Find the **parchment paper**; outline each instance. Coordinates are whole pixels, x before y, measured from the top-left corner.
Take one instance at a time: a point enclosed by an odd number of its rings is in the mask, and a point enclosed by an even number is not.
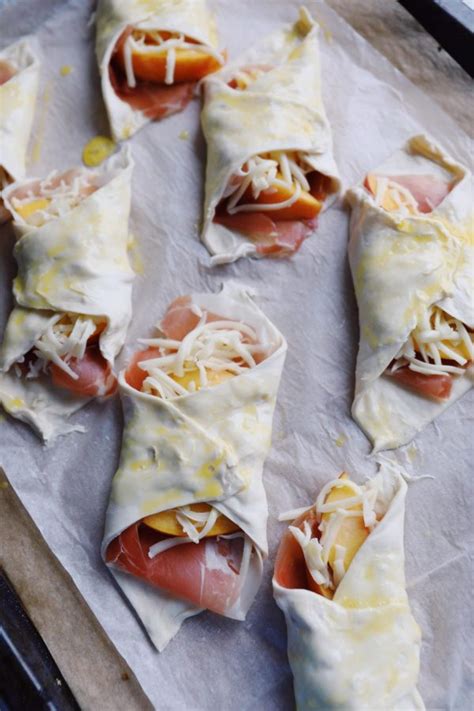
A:
[[[199,128],[199,102],[195,102],[183,113],[144,128],[132,141],[134,160],[132,224],[137,243],[134,315],[128,343],[148,333],[171,299],[184,292],[217,289],[224,279],[234,278],[259,289],[259,304],[288,338],[289,350],[275,419],[273,447],[264,471],[270,509],[269,534],[271,554],[263,584],[244,624],[207,614],[189,620],[161,656],[157,654],[99,558],[99,549],[110,482],[118,461],[122,420],[119,400],[89,406],[76,417],[88,430],[86,435],[69,435],[47,450],[26,426],[5,418],[0,422],[0,458],[14,486],[51,547],[75,581],[114,644],[129,663],[155,706],[160,709],[286,710],[293,707],[292,683],[286,656],[286,633],[283,619],[271,596],[270,580],[273,558],[284,525],[276,523],[277,512],[308,503],[324,482],[344,468],[361,478],[377,469],[368,442],[349,417],[358,335],[356,309],[347,261],[348,213],[341,205],[323,214],[318,230],[291,261],[242,261],[227,267],[209,270],[207,252],[198,240],[205,152]],[[413,610],[423,632],[421,691],[428,709],[468,709],[473,700],[469,680],[473,651],[469,627],[470,589],[469,555],[472,548],[472,390],[408,446],[392,454],[414,475],[434,475],[411,485],[407,502],[406,547],[408,587]],[[458,158],[466,161],[472,147],[454,122],[413,86],[321,2],[307,2],[323,26],[321,51],[326,109],[333,128],[336,158],[346,187],[355,182],[414,133],[426,129]],[[8,44],[24,32],[36,32],[43,51],[42,82],[29,173],[38,175],[80,163],[82,146],[94,135],[108,132],[93,50],[94,28],[86,26],[94,4],[87,0],[49,1],[54,13],[47,17],[45,2],[32,2],[29,16],[24,10],[25,3],[2,10],[1,45]],[[220,36],[231,57],[295,16],[299,2],[284,0],[219,0],[217,11]],[[11,305],[10,287],[14,270],[11,227],[0,231],[1,320],[3,325]],[[71,65],[71,74],[60,75],[62,65]]]

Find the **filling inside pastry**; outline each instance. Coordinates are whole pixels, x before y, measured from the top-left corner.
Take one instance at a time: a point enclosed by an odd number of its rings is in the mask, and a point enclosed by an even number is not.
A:
[[[422,316],[409,338],[385,372],[389,376],[395,379],[401,384],[427,397],[443,400],[450,398],[454,378],[464,375],[466,368],[474,361],[473,332],[467,325],[444,311],[436,305],[432,305]],[[410,175],[384,176],[368,174],[364,186],[374,195],[376,203],[389,212],[396,212],[409,215],[426,214],[431,212],[446,198],[454,184],[433,175]]]
[[[100,397],[109,395],[116,390],[116,380],[109,362],[102,356],[99,346],[99,336],[106,326],[105,320],[84,314],[51,312],[51,319],[46,330],[34,343],[30,350],[11,366],[18,377],[30,379],[49,377],[54,386],[84,397]],[[62,174],[53,173],[46,179],[31,182],[15,191],[10,197],[18,223],[40,227],[73,209],[86,197],[94,192],[101,186],[103,178],[91,172],[79,170],[73,170]]]
[[[426,214],[431,212],[447,197],[453,186],[453,181],[448,181],[436,176],[427,174],[385,176],[373,174],[368,174],[364,183],[367,190],[372,193],[377,204],[388,212],[399,212],[414,215],[419,213]]]
[[[178,507],[145,517],[127,529],[111,542],[105,558],[116,566],[200,607],[222,614],[235,603],[244,584],[253,551],[252,541],[236,524],[207,502]],[[148,348],[135,355],[125,377],[130,387],[155,397],[171,400],[205,388],[212,388],[255,366],[265,358],[265,350],[258,342],[256,332],[246,324],[204,311],[188,297],[181,297],[171,304],[161,324],[162,337],[141,340]]]
[[[353,559],[364,542],[385,512],[378,499],[378,486],[375,479],[361,486],[353,482],[346,473],[342,473],[339,478],[328,482],[321,491],[314,505],[306,509],[285,513],[280,520],[297,517],[283,536],[275,564],[275,576],[278,583],[287,588],[301,588],[311,590],[331,600],[337,588],[350,566]]]
[[[260,253],[275,256],[284,256],[297,250],[305,238],[314,230],[325,199],[331,191],[331,179],[318,172],[313,165],[314,155],[301,151],[280,150],[251,156],[229,180],[213,221],[243,234],[258,243],[257,249]],[[236,91],[245,91],[263,73],[272,67],[257,66],[238,70],[228,85]]]
[[[218,70],[225,61],[225,55],[191,38],[178,33],[159,30],[139,30],[128,27],[120,37],[114,49],[109,69],[111,82],[118,97],[133,108],[141,111],[150,119],[159,119],[184,109],[191,99],[196,83],[205,76]]]
[[[450,315],[434,304],[423,315],[416,327],[411,333],[408,340],[387,369],[386,374],[408,387],[427,397],[443,400],[450,397],[454,378],[464,375],[466,369],[474,359],[474,333],[464,323]]]
[[[95,192],[103,183],[103,177],[93,172],[80,169],[75,169],[60,174],[54,170],[46,179],[34,181],[29,181],[25,186],[21,186],[10,195],[10,200],[16,214],[16,218],[19,223],[39,227],[69,212],[88,196]]]

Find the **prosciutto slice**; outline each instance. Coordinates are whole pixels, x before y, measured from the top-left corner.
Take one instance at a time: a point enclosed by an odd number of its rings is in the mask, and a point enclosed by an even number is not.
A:
[[[403,367],[391,373],[389,368],[386,372],[386,374],[408,388],[412,389],[425,396],[441,400],[448,399],[451,394],[453,379],[449,374],[444,375],[436,374],[425,375],[412,370],[408,367]]]
[[[277,257],[283,257],[295,253],[300,247],[302,243],[311,233],[315,228],[318,220],[298,221],[294,220],[274,221],[263,213],[256,212],[229,214],[223,212],[215,216],[214,221],[240,233],[253,240],[257,245],[257,252],[262,255]]]
[[[187,82],[169,85],[141,81],[136,87],[130,88],[122,75],[110,64],[109,73],[111,84],[119,99],[126,102],[134,109],[140,111],[151,120],[161,119],[184,109],[192,99],[196,82]]]
[[[86,350],[83,358],[79,359],[71,359],[68,363],[69,367],[79,376],[75,379],[55,364],[51,364],[51,371],[52,381],[55,386],[66,389],[75,394],[86,397],[101,397],[112,394],[117,389],[117,381],[112,369],[111,365],[103,356],[98,347],[93,347]]]
[[[449,193],[451,189],[451,184],[433,175],[395,175],[388,178],[405,188],[411,193],[418,204],[418,210],[422,213],[430,213],[440,204]]]
[[[121,570],[140,578],[199,607],[206,608],[222,615],[237,601],[241,586],[240,572],[243,549],[243,538],[224,539],[219,537],[204,539],[197,544],[191,543],[179,544],[151,558],[147,555],[151,545],[160,540],[160,535],[146,526],[138,523],[131,526],[114,539],[107,549],[106,559],[108,563],[112,563]]]

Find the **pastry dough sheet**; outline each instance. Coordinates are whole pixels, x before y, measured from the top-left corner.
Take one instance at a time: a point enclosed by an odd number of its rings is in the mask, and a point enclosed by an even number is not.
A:
[[[224,280],[235,279],[258,290],[257,304],[287,338],[289,347],[275,414],[272,448],[263,470],[270,511],[268,531],[270,558],[266,563],[263,583],[245,622],[235,622],[206,613],[188,621],[162,654],[157,654],[99,556],[111,479],[118,464],[122,422],[119,399],[88,406],[73,419],[87,428],[87,434],[70,434],[48,450],[24,424],[0,417],[0,463],[52,549],[72,577],[114,644],[130,665],[152,702],[161,708],[287,711],[293,704],[292,675],[287,661],[285,620],[272,599],[271,579],[274,557],[284,526],[275,520],[279,512],[307,504],[327,480],[345,468],[358,480],[377,470],[369,442],[350,417],[358,336],[357,313],[347,258],[349,210],[339,204],[322,214],[318,229],[292,260],[241,260],[237,264],[209,269],[209,256],[197,233],[202,211],[205,149],[199,126],[199,104],[196,100],[182,113],[146,127],[131,140],[134,164],[131,228],[136,237],[135,260],[134,315],[127,343],[150,332],[172,298],[188,292],[217,291]],[[468,555],[472,548],[473,489],[471,440],[473,391],[431,423],[409,446],[386,455],[403,463],[411,474],[435,476],[409,485],[406,516],[406,571],[411,608],[423,634],[419,688],[428,709],[470,707],[469,668],[472,646],[466,611],[471,605]],[[383,161],[411,135],[428,130],[449,153],[466,163],[470,148],[467,137],[443,111],[404,78],[322,2],[307,1],[308,7],[321,24],[321,52],[324,102],[333,133],[335,156],[345,188],[357,183],[366,172]],[[83,145],[96,134],[109,135],[94,51],[94,28],[87,25],[94,3],[90,0],[41,2],[42,25],[37,23],[36,0],[29,15],[9,5],[0,13],[0,43],[5,47],[26,32],[35,32],[41,45],[41,81],[30,154],[29,174],[40,176],[55,168],[62,169],[80,163]],[[215,4],[221,47],[227,47],[231,59],[296,16],[299,3],[293,0],[219,1]],[[0,330],[11,307],[11,279],[14,274],[12,229],[6,225],[0,234]],[[17,22],[1,23],[3,12]],[[69,75],[59,73],[64,65],[73,68]]]

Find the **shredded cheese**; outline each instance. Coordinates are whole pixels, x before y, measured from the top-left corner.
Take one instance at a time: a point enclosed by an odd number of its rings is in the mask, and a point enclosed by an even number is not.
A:
[[[245,324],[235,321],[222,320],[207,322],[207,313],[201,313],[197,326],[180,341],[164,338],[140,339],[140,343],[157,348],[160,354],[156,357],[140,361],[137,365],[148,374],[142,385],[142,391],[167,399],[185,395],[197,387],[192,379],[187,387],[174,378],[185,378],[186,374],[198,372],[200,388],[209,386],[209,372],[231,374],[236,375],[256,365],[254,354],[262,353],[263,347],[257,343],[257,336],[253,329]]]
[[[308,570],[315,582],[330,591],[334,591],[346,573],[345,564],[346,547],[338,543],[338,535],[343,524],[348,517],[358,517],[363,518],[365,528],[370,531],[377,525],[376,509],[380,507],[379,497],[380,491],[380,482],[376,477],[363,485],[359,485],[347,478],[330,480],[322,489],[313,506],[306,509],[298,509],[294,512],[298,516],[313,509],[318,523],[318,534],[314,536],[308,520],[303,521],[303,527],[290,526],[289,529],[303,551]],[[328,497],[332,490],[342,488],[353,490],[354,496],[327,502]]]
[[[13,194],[11,199],[12,205],[20,220],[29,225],[40,227],[50,221],[67,213],[75,207],[86,197],[99,188],[96,173],[80,170],[58,175],[58,171],[54,171],[26,191],[21,190],[21,196]]]
[[[406,188],[390,178],[383,176],[372,176],[375,183],[375,191],[374,200],[376,205],[390,211],[396,211],[403,215],[414,215],[418,214],[418,203],[410,191]]]
[[[89,338],[97,331],[97,323],[94,318],[75,314],[56,314],[51,319],[45,332],[33,343],[32,350],[35,358],[29,362],[26,378],[31,379],[37,378],[41,373],[46,371],[50,363],[54,363],[72,379],[77,380],[78,376],[70,366],[69,363],[72,358],[80,360],[84,357]],[[16,373],[20,378],[22,374],[21,369],[15,368]],[[18,364],[24,362],[24,356],[17,360]]]
[[[233,87],[244,92],[259,76],[268,71],[271,67],[256,66],[252,67],[241,68],[233,74],[231,81],[237,86]]]
[[[462,375],[465,371],[465,366],[474,359],[473,333],[469,331],[462,322],[436,306],[431,306],[420,318],[418,323],[406,342],[396,356],[391,368],[391,373],[407,365],[409,369],[426,375],[441,375],[445,374]]]
[[[235,214],[240,212],[265,211],[271,211],[288,207],[295,203],[301,195],[302,191],[309,192],[310,188],[306,175],[315,169],[307,162],[304,152],[275,151],[269,153],[255,156],[249,159],[245,165],[235,174],[230,179],[223,194],[223,198],[229,198],[226,205],[226,209],[229,214]],[[250,187],[253,197],[256,201],[262,192],[269,193],[275,193],[279,187],[290,192],[290,197],[279,202],[252,204],[239,202]]]

